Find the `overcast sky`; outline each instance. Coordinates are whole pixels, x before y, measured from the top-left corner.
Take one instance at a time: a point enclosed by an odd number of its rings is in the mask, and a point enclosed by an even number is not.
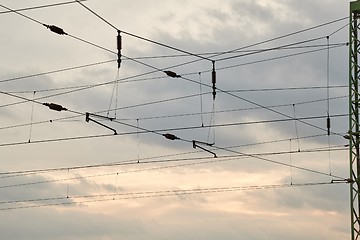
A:
[[[69,239],[73,240],[118,239],[300,239],[350,239],[350,214],[349,187],[346,183],[330,184],[332,180],[349,178],[349,158],[344,135],[348,130],[348,46],[348,18],[349,1],[277,0],[204,0],[190,1],[156,0],[150,1],[128,0],[90,0],[81,2],[104,19],[100,18],[78,3],[31,9],[25,9],[62,2],[53,0],[22,1],[16,0],[1,0],[0,15],[0,60],[0,135],[1,176],[0,191],[0,229],[3,239]],[[122,61],[119,70],[117,64],[116,28],[122,32]],[[57,35],[42,24],[61,27],[69,35]],[[58,104],[69,110],[59,112],[48,108],[43,103]],[[216,96],[213,100],[212,77],[213,62],[216,72]],[[327,135],[326,120],[328,113],[331,120],[331,136]],[[100,118],[90,114],[90,122],[85,121],[86,112],[108,117]],[[167,69],[181,76],[173,78],[164,74]],[[162,134],[174,134],[178,139],[169,141]]]

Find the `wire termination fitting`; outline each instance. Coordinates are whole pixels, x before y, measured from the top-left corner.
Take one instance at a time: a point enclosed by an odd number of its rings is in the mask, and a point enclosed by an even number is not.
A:
[[[180,78],[181,76],[176,73],[172,71],[167,70],[163,72],[170,77],[175,78]]]
[[[49,29],[51,31],[60,35],[67,35],[67,34],[66,31],[65,33],[63,29],[54,25],[50,25],[42,24]]]
[[[122,45],[122,38],[121,34],[120,36],[121,32],[122,31],[118,30],[117,41],[117,48],[118,52],[117,56],[118,56],[117,62],[118,64],[118,68],[120,68],[122,60],[121,59],[122,53],[121,55]]]
[[[42,104],[48,107],[52,110],[59,111],[66,111],[69,109],[62,107],[64,106],[58,105],[60,104],[50,103],[44,103]]]
[[[162,135],[167,139],[172,140],[176,140],[180,139],[180,138],[172,134],[167,133]]]

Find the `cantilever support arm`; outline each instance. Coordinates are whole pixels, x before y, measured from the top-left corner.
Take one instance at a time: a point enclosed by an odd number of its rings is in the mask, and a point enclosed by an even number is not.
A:
[[[91,121],[97,124],[113,131],[114,131],[114,135],[117,135],[117,131],[116,130],[97,121],[91,118],[90,117],[90,113],[86,112],[86,120],[85,118],[86,122],[87,122]],[[101,116],[99,115],[95,115],[94,113],[94,116],[106,118],[106,117]],[[112,120],[111,118],[110,120]]]
[[[214,155],[214,158],[218,158],[217,157],[216,153],[213,152],[203,147],[196,143],[200,143],[205,144],[210,146],[213,144],[208,144],[201,142],[200,142],[193,140],[192,143],[193,143],[193,147],[194,149],[198,147],[199,148],[205,151]]]

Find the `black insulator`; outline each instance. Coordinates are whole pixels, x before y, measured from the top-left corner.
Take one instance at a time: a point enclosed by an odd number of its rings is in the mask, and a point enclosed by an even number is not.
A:
[[[58,34],[61,35],[67,35],[67,33],[65,33],[63,29],[53,25],[45,25],[44,23],[44,27],[45,26],[53,32]]]
[[[53,103],[43,103],[43,105],[47,106],[52,110],[58,111],[62,111],[63,110],[65,111],[68,110],[60,105]]]
[[[117,61],[118,65],[118,68],[120,68],[122,60],[121,59],[121,53],[122,52],[118,51],[118,57]]]
[[[118,31],[117,40],[117,49],[120,50],[122,49],[122,36],[120,35],[120,31]]]
[[[214,101],[216,97],[216,88],[213,88],[213,93],[212,91],[213,99]]]
[[[169,76],[169,77],[176,78],[180,78],[181,76],[172,71],[165,71],[163,72]]]
[[[180,138],[172,134],[167,133],[162,135],[164,136],[164,137],[170,140],[173,140],[180,139]]]
[[[215,66],[215,62],[213,62],[212,77],[212,85],[213,93],[212,91],[213,99],[214,101],[216,97],[216,75]]]
[[[212,82],[214,86],[216,83],[216,72],[213,68],[212,73]]]
[[[85,118],[86,122],[89,122],[90,118],[90,114],[87,112],[86,111]]]
[[[122,38],[120,34],[120,31],[118,31],[117,40],[117,48],[118,52],[117,56],[118,56],[117,62],[118,64],[118,68],[120,68],[122,60],[121,59],[122,53],[121,55],[122,43]]]
[[[327,120],[327,135],[330,135],[330,117],[328,117]]]

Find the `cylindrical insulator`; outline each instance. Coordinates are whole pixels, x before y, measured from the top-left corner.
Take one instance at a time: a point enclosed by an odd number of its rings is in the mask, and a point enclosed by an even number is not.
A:
[[[120,35],[120,31],[117,36],[117,49],[120,50],[122,49],[122,36]]]
[[[212,73],[212,83],[215,84],[216,82],[216,72],[213,68]]]

